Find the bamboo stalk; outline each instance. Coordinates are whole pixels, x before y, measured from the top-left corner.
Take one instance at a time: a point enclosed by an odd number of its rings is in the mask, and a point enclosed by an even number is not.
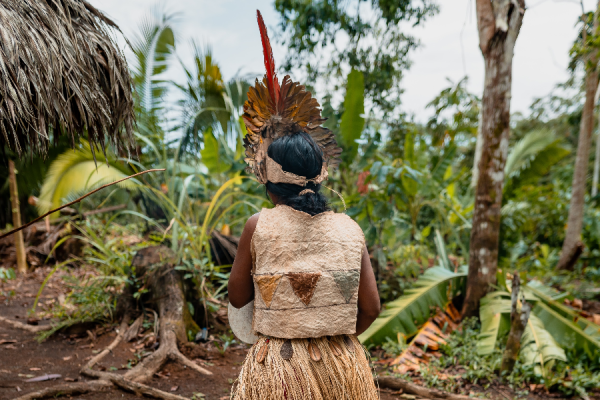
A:
[[[20,204],[18,194],[18,190],[16,178],[16,169],[13,161],[9,159],[9,176],[10,196],[12,211],[13,225],[15,229],[21,228],[21,221]],[[23,235],[23,231],[18,231],[14,238],[16,253],[18,272],[22,274],[27,273],[28,267],[27,267],[25,247]]]

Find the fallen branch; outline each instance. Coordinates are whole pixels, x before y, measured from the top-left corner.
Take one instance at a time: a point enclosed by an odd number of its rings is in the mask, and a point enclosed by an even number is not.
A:
[[[134,393],[139,396],[144,395],[150,397],[167,400],[189,400],[184,397],[176,395],[156,389],[144,384],[127,379],[120,375],[113,373],[103,372],[87,369],[84,371],[84,375],[97,378],[101,381],[109,381],[116,386],[120,388]]]
[[[389,377],[379,377],[376,381],[380,387],[396,390],[403,390],[404,392],[431,399],[456,400],[484,400],[472,397],[445,392],[435,389],[426,388],[408,381],[397,378]]]
[[[83,394],[102,390],[114,385],[110,381],[100,381],[80,382],[81,383],[66,384],[55,386],[38,391],[28,393],[15,399],[16,400],[33,400],[47,398],[52,398],[60,396],[69,396]]]
[[[165,169],[152,169],[143,171],[104,185],[82,196],[75,200],[50,211],[28,223],[12,230],[4,234],[0,235],[0,240],[22,230],[33,224],[38,221],[54,213],[79,202],[91,195],[105,188],[119,183],[137,176],[151,172],[161,171],[165,171]]]
[[[37,326],[25,324],[11,319],[0,316],[0,321],[12,326],[14,328],[20,329],[28,331],[32,333],[36,333],[52,329],[52,326],[48,325],[44,326]]]

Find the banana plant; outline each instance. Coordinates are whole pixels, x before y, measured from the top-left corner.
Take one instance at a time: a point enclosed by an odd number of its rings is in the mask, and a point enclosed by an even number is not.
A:
[[[89,142],[82,140],[78,149],[65,151],[52,162],[44,179],[39,199],[37,203],[38,213],[43,214],[65,203],[69,199],[74,198],[99,186],[125,177],[130,174],[129,168],[117,160],[116,156],[107,148],[106,154],[97,151],[93,152]],[[134,178],[120,183],[118,187],[135,191],[139,186],[140,182]]]
[[[462,286],[467,275],[467,268],[461,268],[458,272],[454,272],[441,266],[436,266],[427,270],[417,281],[411,289],[407,290],[403,296],[387,304],[384,310],[371,326],[358,337],[363,344],[380,344],[386,341],[386,338],[396,338],[399,332],[406,337],[413,336],[431,315],[430,309],[434,307],[444,308],[449,300],[448,293],[455,293]]]
[[[567,361],[565,349],[572,349],[578,354],[586,354],[592,358],[600,354],[600,327],[592,322],[579,316],[577,312],[563,305],[557,300],[565,296],[559,293],[537,281],[531,281],[521,289],[525,299],[534,305],[525,331],[521,340],[521,359],[526,364],[533,365],[538,374],[545,377],[556,360]],[[480,307],[481,325],[481,332],[477,346],[480,355],[491,354],[497,345],[498,340],[510,330],[511,300],[509,290],[510,286],[499,280],[500,284],[499,290],[492,292],[482,299]]]

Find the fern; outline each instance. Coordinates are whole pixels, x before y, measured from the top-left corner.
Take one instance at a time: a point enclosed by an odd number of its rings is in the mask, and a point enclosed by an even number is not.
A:
[[[380,344],[386,341],[386,337],[395,338],[399,332],[407,336],[412,336],[418,331],[418,327],[426,322],[430,316],[430,309],[435,306],[442,308],[448,303],[448,284],[457,285],[467,276],[467,270],[461,269],[457,274],[442,267],[434,267],[429,269],[419,278],[414,287],[410,289],[401,297],[387,304],[387,307],[368,329],[358,337],[363,344]]]

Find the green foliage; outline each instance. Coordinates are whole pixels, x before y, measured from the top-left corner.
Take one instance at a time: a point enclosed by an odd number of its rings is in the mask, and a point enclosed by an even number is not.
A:
[[[13,268],[10,268],[0,267],[0,281],[4,281],[11,280],[16,278],[16,276],[15,272]]]
[[[100,152],[93,151],[88,142],[82,141],[78,149],[67,151],[56,158],[51,164],[43,184],[37,207],[41,215],[65,203],[65,199],[75,198],[100,186],[128,176],[127,168],[114,157],[110,151],[106,151],[106,156]],[[134,179],[117,184],[120,188],[135,189],[140,182]]]
[[[521,357],[524,365],[535,365],[536,371],[539,375],[546,376],[548,370],[550,370],[556,360],[567,361],[565,352],[556,341],[550,332],[546,328],[540,318],[535,313],[530,315],[527,325],[522,337]]]
[[[168,87],[165,81],[158,77],[167,70],[171,58],[175,50],[175,34],[173,28],[175,21],[175,16],[164,14],[157,8],[152,15],[147,15],[140,26],[140,31],[133,41],[133,50],[136,58],[134,64],[132,77],[134,82],[137,104],[145,115],[155,115],[162,107],[160,100],[164,97]],[[154,120],[150,121],[141,121],[155,124],[159,121]]]
[[[503,292],[493,292],[482,298],[480,306],[481,332],[477,341],[477,352],[481,355],[488,355],[493,353],[496,348],[498,338],[508,333],[510,326],[510,318],[506,319],[506,315],[510,316],[511,308],[510,294]]]
[[[407,290],[403,296],[387,304],[385,309],[370,327],[358,337],[363,344],[379,344],[384,342],[386,337],[395,338],[399,332],[408,337],[414,334],[418,329],[431,315],[431,308],[437,307],[444,308],[449,299],[447,295],[450,285],[454,287],[461,285],[461,281],[466,277],[466,270],[456,273],[441,267],[434,267],[427,270],[414,285],[411,289]]]
[[[77,230],[72,236],[88,244],[84,248],[83,261],[88,265],[93,266],[93,271],[71,270],[66,268],[66,263],[58,264],[56,268],[64,271],[63,278],[69,290],[63,303],[55,306],[50,312],[50,316],[54,317],[58,322],[53,323],[53,329],[43,332],[38,339],[43,340],[51,336],[58,330],[78,323],[107,320],[111,320],[116,304],[117,297],[124,285],[128,283],[135,285],[131,278],[130,267],[133,257],[138,249],[157,244],[155,240],[145,241],[138,241],[134,246],[127,242],[123,238],[140,235],[140,226],[133,224],[122,226],[116,224],[111,220],[104,224],[92,218],[72,227]]]
[[[275,7],[281,16],[280,27],[283,34],[282,41],[288,48],[288,54],[282,69],[287,71],[298,67],[308,73],[307,82],[314,82],[321,78],[329,88],[336,90],[342,86],[344,72],[354,68],[364,74],[366,95],[377,107],[385,112],[390,112],[398,106],[401,89],[399,84],[403,71],[409,67],[408,53],[417,46],[416,39],[406,34],[400,22],[410,22],[417,26],[438,10],[434,2],[427,0],[413,1],[409,0],[393,1],[389,0],[332,2],[323,0],[307,2],[302,0],[275,0]],[[318,63],[323,59],[329,60],[328,64]],[[346,45],[340,46],[340,36]]]
[[[207,130],[204,136],[204,149],[200,151],[202,163],[207,167],[210,173],[217,173],[215,174],[226,172],[231,166],[231,164],[227,164],[224,160],[221,159],[220,151],[221,147],[218,141],[214,136],[211,131],[212,130]]]
[[[358,152],[358,145],[356,142],[361,136],[365,122],[363,117],[364,111],[364,81],[362,73],[354,69],[348,74],[347,81],[345,98],[343,104],[344,108],[344,112],[341,118],[340,126],[340,130],[342,141],[341,141],[344,151],[342,155],[346,163],[350,164],[355,158]]]
[[[533,364],[523,363],[523,359],[518,360],[513,371],[509,374],[498,378],[497,372],[500,368],[502,357],[502,350],[500,345],[496,346],[490,354],[483,355],[479,353],[477,343],[480,330],[476,318],[463,320],[462,330],[454,330],[439,349],[442,354],[440,358],[432,358],[430,364],[421,368],[420,374],[426,386],[432,386],[451,392],[459,392],[464,389],[464,380],[487,389],[494,383],[501,381],[508,385],[521,397],[527,397],[529,390],[529,384],[542,384],[549,390],[557,391],[569,396],[577,395],[586,398],[589,391],[600,387],[600,376],[597,372],[597,367],[591,367],[579,361],[573,360],[569,363],[557,360],[552,370],[548,370],[545,376],[541,374],[538,367]],[[447,375],[446,379],[440,379],[439,373]]]
[[[564,147],[563,140],[551,131],[545,130],[537,130],[529,133],[514,145],[509,154],[506,162],[505,169],[506,182],[504,191],[509,197],[513,188],[527,184],[534,183],[541,177],[547,174],[553,166],[570,154],[570,150]]]
[[[528,302],[533,303],[532,311],[526,328],[521,340],[522,344],[520,356],[522,365],[532,367],[535,374],[544,377],[548,377],[558,361],[567,362],[565,349],[577,357],[584,355],[593,359],[600,356],[600,327],[585,319],[578,316],[576,312],[563,305],[556,300],[561,298],[561,294],[537,281],[532,281],[522,289],[522,293]],[[481,330],[477,344],[477,350],[480,355],[485,356],[493,353],[502,337],[508,333],[510,326],[511,300],[509,292],[501,291],[489,293],[482,301],[480,306]]]

